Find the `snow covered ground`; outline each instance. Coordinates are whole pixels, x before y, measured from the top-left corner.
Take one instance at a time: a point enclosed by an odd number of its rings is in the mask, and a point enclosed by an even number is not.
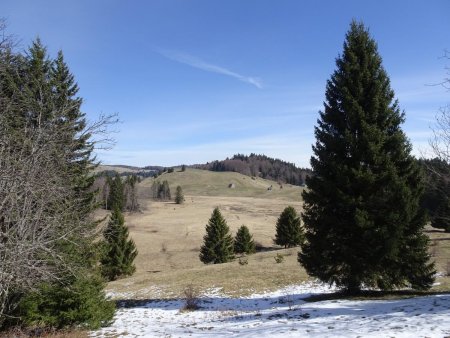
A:
[[[367,300],[363,301],[341,300],[329,300],[317,302],[304,302],[305,298],[313,294],[333,292],[329,287],[313,283],[305,283],[300,285],[285,288],[273,293],[257,294],[243,298],[230,298],[222,296],[218,290],[213,290],[200,298],[200,309],[192,312],[181,311],[185,303],[183,300],[165,301],[149,301],[142,305],[129,308],[121,308],[117,311],[114,322],[111,326],[91,333],[92,337],[209,337],[215,336],[254,337],[418,337],[450,337],[450,295],[441,295],[395,300]]]

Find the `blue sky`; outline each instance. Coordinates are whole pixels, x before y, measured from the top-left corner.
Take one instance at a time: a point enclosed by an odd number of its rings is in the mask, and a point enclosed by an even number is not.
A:
[[[231,156],[236,153],[259,153],[293,162],[300,166],[309,166],[314,127],[324,99],[326,81],[335,68],[335,59],[341,52],[345,34],[353,18],[364,22],[377,42],[394,90],[407,119],[403,128],[413,144],[415,155],[427,151],[427,143],[431,135],[430,127],[439,108],[449,103],[450,93],[440,86],[428,86],[444,79],[449,61],[441,58],[445,49],[450,49],[450,0],[411,1],[294,1],[234,0],[220,1],[202,0],[116,1],[112,0],[42,1],[1,0],[0,15],[8,20],[8,31],[21,39],[20,49],[24,50],[37,35],[41,38],[52,56],[61,48],[80,87],[80,95],[84,100],[83,110],[92,121],[101,113],[118,113],[122,122],[117,128],[115,148],[107,152],[99,151],[98,156],[105,164],[154,165],[170,165],[202,163]]]

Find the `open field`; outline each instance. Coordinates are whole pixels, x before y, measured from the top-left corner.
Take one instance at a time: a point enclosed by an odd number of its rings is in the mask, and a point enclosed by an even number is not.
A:
[[[173,202],[159,202],[146,198],[140,200],[142,213],[126,214],[126,223],[139,251],[136,261],[137,271],[134,276],[111,283],[108,288],[121,298],[173,297],[178,296],[189,283],[201,289],[220,287],[225,292],[236,295],[249,294],[260,290],[272,289],[306,280],[307,276],[297,263],[297,249],[280,250],[285,257],[283,263],[277,264],[274,259],[276,254],[273,242],[276,221],[279,215],[288,204],[301,211],[301,188],[287,185],[270,191],[266,188],[276,183],[260,179],[253,180],[249,177],[234,173],[216,173],[198,170],[187,171],[161,175],[160,180],[167,179],[173,191],[176,185],[181,185],[186,194],[184,204],[178,205]],[[242,266],[236,261],[230,263],[217,265],[205,265],[199,261],[199,251],[205,232],[205,227],[215,206],[219,207],[234,235],[242,224],[246,224],[254,235],[254,240],[262,246],[264,251],[248,257],[248,265]],[[140,185],[142,196],[146,196],[154,179],[146,179]],[[228,183],[235,183],[235,189],[228,188]],[[237,197],[244,194],[248,197]]]
[[[126,223],[139,251],[136,261],[137,271],[133,276],[113,282],[108,284],[108,292],[116,298],[127,299],[160,298],[179,297],[186,286],[192,284],[201,291],[216,288],[229,295],[236,296],[248,295],[257,292],[271,291],[307,280],[308,276],[296,261],[299,248],[283,249],[273,245],[276,220],[283,209],[288,205],[294,206],[299,213],[302,209],[301,192],[302,188],[283,184],[283,190],[276,183],[258,178],[254,179],[235,173],[221,173],[189,169],[185,172],[165,173],[157,179],[162,180],[167,179],[173,191],[177,185],[181,185],[185,193],[186,202],[180,206],[172,202],[157,202],[149,198],[149,191],[154,179],[145,179],[139,185],[141,196],[141,212],[126,215]],[[248,226],[256,241],[264,250],[248,257],[248,265],[241,266],[237,260],[227,264],[205,265],[198,258],[200,246],[202,245],[205,228],[212,211],[218,205],[234,235],[240,225],[244,224]],[[447,275],[450,253],[450,234],[427,227],[427,233],[433,240],[433,245],[430,249],[436,261],[439,274],[434,291],[450,291],[450,279]],[[278,264],[273,260],[277,253],[284,255],[284,261]],[[236,188],[228,188],[229,183],[234,183]],[[273,190],[267,190],[272,184]]]

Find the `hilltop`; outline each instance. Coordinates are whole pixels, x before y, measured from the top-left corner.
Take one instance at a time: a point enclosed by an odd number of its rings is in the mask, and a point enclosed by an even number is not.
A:
[[[312,175],[312,170],[307,168],[298,168],[295,164],[263,155],[252,154],[248,156],[240,154],[234,155],[231,159],[227,158],[224,160],[217,160],[203,164],[197,164],[184,167],[195,169],[199,169],[216,172],[233,172],[254,178],[260,178],[275,181],[279,184],[287,183],[293,185],[304,186],[306,178]],[[99,165],[95,170],[96,174],[101,172],[112,174],[116,172],[122,175],[139,175],[143,177],[147,177],[155,175],[159,175],[167,171],[167,168],[160,166],[151,166],[139,167],[124,165]],[[178,168],[175,166],[170,169]]]
[[[289,183],[295,185],[304,185],[306,177],[312,175],[311,169],[305,168],[298,168],[295,164],[263,155],[252,154],[248,156],[241,154],[234,155],[230,160],[230,158],[220,161],[214,161],[209,163],[194,165],[195,168],[221,172],[226,171],[237,172],[248,176],[257,177],[261,177],[283,183]]]
[[[148,178],[142,181],[140,185],[140,189],[143,197],[150,197],[147,193],[155,180],[162,182],[166,179],[174,192],[176,186],[180,185],[186,195],[195,196],[211,196],[234,197],[249,197],[292,200],[297,201],[301,201],[301,192],[303,188],[289,184],[280,184],[274,181],[257,177],[251,177],[235,172],[215,172],[198,169],[188,168],[182,172],[180,168],[176,168],[172,173],[164,172],[156,178]]]

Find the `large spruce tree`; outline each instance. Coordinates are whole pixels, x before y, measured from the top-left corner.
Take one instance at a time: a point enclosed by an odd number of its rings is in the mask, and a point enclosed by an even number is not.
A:
[[[315,130],[316,142],[314,146],[311,164],[315,175],[307,180],[308,190],[303,192],[304,204],[303,220],[306,231],[306,240],[299,255],[299,261],[310,275],[328,283],[333,283],[351,292],[356,292],[362,287],[376,287],[384,290],[408,286],[417,289],[427,289],[431,287],[435,270],[427,252],[428,239],[422,232],[425,222],[424,214],[419,208],[419,201],[423,188],[421,171],[416,161],[411,155],[411,146],[400,126],[405,118],[396,101],[375,42],[362,23],[352,22],[344,43],[343,52],[336,60],[336,69],[327,83],[326,100]]]
[[[204,243],[201,248],[200,255],[200,260],[206,264],[213,263],[211,264],[225,263],[230,261],[234,258],[233,249],[233,240],[229,228],[218,207],[216,207],[213,212],[209,221],[206,227],[206,234],[204,237]]]

